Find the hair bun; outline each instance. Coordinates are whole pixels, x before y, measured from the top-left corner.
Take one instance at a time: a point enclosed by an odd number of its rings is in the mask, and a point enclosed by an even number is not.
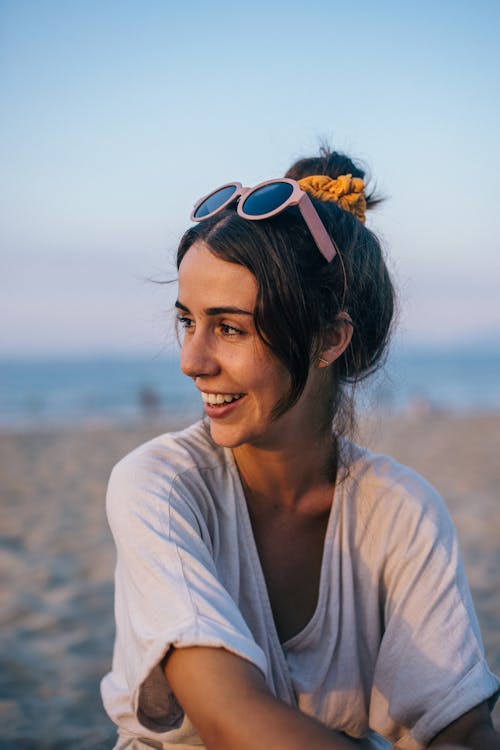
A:
[[[303,187],[312,196],[324,201],[336,201],[341,208],[354,214],[363,222],[364,212],[373,208],[384,199],[366,186],[370,183],[370,177],[366,175],[366,167],[360,162],[338,151],[330,149],[327,145],[322,145],[318,156],[301,158],[288,169],[285,176],[298,182],[309,177],[313,185],[324,178],[336,183],[332,193],[336,195],[340,185],[340,194],[338,199],[324,195],[314,195],[314,191]],[[322,191],[325,187],[318,182],[319,187]]]

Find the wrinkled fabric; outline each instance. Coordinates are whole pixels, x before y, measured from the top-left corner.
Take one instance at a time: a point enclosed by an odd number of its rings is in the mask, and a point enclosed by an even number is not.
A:
[[[222,647],[253,663],[264,675],[271,692],[289,704],[360,740],[360,748],[396,747],[402,750],[420,750],[444,727],[482,701],[497,694],[499,683],[486,665],[480,635],[461,561],[455,531],[442,500],[423,478],[387,457],[374,455],[346,441],[340,446],[347,471],[341,469],[334,494],[325,538],[317,606],[312,618],[302,631],[282,645],[279,641],[239,476],[231,451],[215,445],[202,421],[182,432],[163,435],[135,450],[114,468],[108,486],[107,511],[117,550],[115,613],[117,630],[112,669],[102,682],[102,695],[107,712],[120,728],[119,748],[187,748],[203,744],[169,688],[160,663],[169,648],[198,645]]]

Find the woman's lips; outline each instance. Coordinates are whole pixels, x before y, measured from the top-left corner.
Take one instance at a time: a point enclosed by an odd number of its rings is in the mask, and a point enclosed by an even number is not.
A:
[[[243,394],[239,393],[206,392],[201,391],[201,394],[203,401],[211,405],[222,405],[226,403],[231,403],[235,400],[240,399]]]
[[[244,398],[246,394],[207,394],[202,392],[202,397],[204,402],[205,412],[211,419],[220,419],[225,417],[235,411]],[[220,397],[215,401],[214,396]],[[225,400],[230,398],[233,400]],[[224,400],[220,401],[222,397]]]

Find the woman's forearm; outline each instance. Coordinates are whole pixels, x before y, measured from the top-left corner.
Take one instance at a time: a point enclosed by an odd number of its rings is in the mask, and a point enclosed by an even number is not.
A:
[[[229,708],[231,715],[221,722],[215,722],[212,732],[206,738],[202,736],[209,750],[263,750],[305,750],[352,750],[354,743],[340,733],[333,732],[317,721],[303,714],[269,695],[251,696],[236,710]]]
[[[356,745],[343,735],[330,730],[319,722],[290,707],[270,694],[260,672],[248,662],[222,649],[195,647],[175,650],[170,655],[165,666],[165,674],[179,702],[193,723],[209,750],[271,750],[350,750]]]

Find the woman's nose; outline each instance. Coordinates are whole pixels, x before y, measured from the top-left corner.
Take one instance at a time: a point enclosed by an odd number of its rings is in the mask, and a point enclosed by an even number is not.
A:
[[[219,369],[219,365],[214,353],[214,344],[210,342],[205,334],[201,330],[186,334],[182,344],[180,358],[180,364],[182,372],[189,377],[194,378],[205,375],[214,375],[218,373]]]

